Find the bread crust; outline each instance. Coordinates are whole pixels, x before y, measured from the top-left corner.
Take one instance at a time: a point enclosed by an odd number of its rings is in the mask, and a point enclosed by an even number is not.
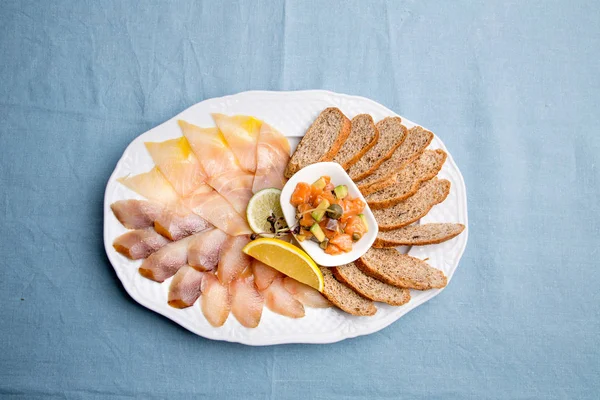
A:
[[[395,301],[391,299],[385,299],[380,296],[375,296],[370,293],[366,291],[361,289],[361,286],[354,282],[346,276],[342,270],[343,266],[341,267],[333,267],[332,270],[333,274],[338,281],[345,284],[362,296],[373,301],[377,301],[382,302],[395,306],[400,306],[405,304],[409,302],[411,298],[409,290],[403,288],[393,287],[394,290],[399,290],[403,291],[402,297],[399,301]],[[384,285],[393,286],[379,280],[377,280],[380,284]],[[375,279],[370,276],[365,274],[367,278],[371,279]]]
[[[393,276],[381,270],[364,258],[364,256],[355,261],[355,265],[364,273],[374,278],[393,286],[410,289],[421,290],[427,290],[435,288],[444,288],[447,284],[447,278],[444,273],[440,270],[432,267],[424,261],[417,258],[402,254],[396,251],[399,257],[405,258],[405,262],[410,262],[419,264],[423,267],[423,271],[427,273],[427,277],[420,276],[420,282],[410,277]],[[431,278],[431,274],[437,274],[438,281],[426,278]]]
[[[399,203],[404,200],[414,195],[418,190],[422,183],[432,179],[438,174],[447,158],[447,153],[440,149],[438,149],[433,151],[441,156],[441,160],[434,170],[422,177],[414,181],[409,191],[405,194],[383,200],[371,201],[366,197],[367,203],[372,209],[378,209],[387,208]],[[409,164],[405,164],[403,168],[409,167]],[[413,162],[417,159],[415,158]]]
[[[366,184],[360,184],[360,182],[357,183],[357,186],[363,195],[366,196],[375,192],[383,189],[389,186],[394,182],[397,175],[397,172],[413,161],[417,158],[421,156],[426,149],[431,143],[435,135],[431,134],[427,142],[422,147],[421,151],[418,152],[404,162],[397,168],[381,178],[376,181]],[[405,137],[405,141],[408,135],[408,133]],[[374,170],[371,174],[375,172]],[[360,179],[367,178],[365,177]]]
[[[373,245],[374,248],[394,248],[398,246],[419,246],[428,245],[439,244],[454,238],[464,231],[466,225],[460,224],[455,225],[460,225],[460,229],[445,236],[430,240],[399,240],[383,239],[378,236],[375,241]]]
[[[373,147],[374,147],[377,142],[379,138],[379,131],[371,116],[369,115],[372,124],[375,131],[375,135],[372,141],[368,144],[353,157],[345,163],[340,165],[346,170],[360,160],[366,153],[368,151]],[[356,118],[361,116],[362,114],[354,117],[351,123]]]
[[[322,293],[330,302],[343,311],[352,315],[359,316],[369,316],[374,315],[377,311],[377,309],[372,301],[361,296],[348,286],[338,281],[334,276],[330,269],[325,267],[321,267],[325,282],[325,286]],[[362,312],[354,308],[349,307],[348,304],[343,302],[339,297],[334,294],[335,290],[332,291],[328,290],[332,285],[339,285],[345,289],[342,290],[347,290],[353,293],[365,302],[367,302],[366,307]]]
[[[308,144],[305,140],[307,136],[303,137],[287,165],[284,174],[285,178],[290,178],[299,170],[305,166],[314,163],[333,160],[339,149],[350,133],[351,129],[351,121],[344,115],[342,111],[334,107],[329,107],[322,111],[309,128],[307,132],[311,130],[316,123],[319,122],[319,117],[328,112],[334,111],[342,116],[342,126],[336,139],[327,152],[323,154],[320,158],[306,165],[300,165],[298,161],[293,158],[297,153],[299,149]]]
[[[449,181],[445,180],[440,180],[440,182],[443,186],[443,191],[442,195],[434,200],[434,202],[430,203],[423,209],[421,213],[412,218],[408,220],[391,225],[384,225],[377,221],[379,226],[379,230],[384,231],[388,231],[400,228],[411,224],[417,221],[423,217],[428,214],[431,209],[434,206],[442,202],[446,199],[449,194],[451,185]]]
[[[358,181],[364,179],[373,173],[376,169],[380,167],[382,163],[390,158],[393,154],[396,149],[406,140],[408,132],[407,128],[403,125],[400,126],[403,132],[403,139],[390,148],[388,152],[381,158],[376,162],[366,171],[364,171],[359,175],[353,178],[354,181]],[[400,124],[402,120],[398,117],[387,117],[383,120],[379,121],[376,125],[386,120],[396,118],[400,119]]]

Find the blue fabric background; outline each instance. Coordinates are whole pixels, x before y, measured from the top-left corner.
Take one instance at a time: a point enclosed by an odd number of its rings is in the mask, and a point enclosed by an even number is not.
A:
[[[365,399],[494,398],[597,399],[600,395],[600,262],[600,172],[600,11],[595,1],[334,1],[171,1],[1,1],[0,12],[0,396],[8,398],[152,398]],[[104,253],[102,241],[102,203],[105,184],[124,148],[133,138],[200,100],[252,89],[288,90],[321,88],[369,97],[436,132],[444,141],[461,169],[467,183],[471,229],[468,247],[451,285],[439,296],[379,333],[330,345],[287,345],[261,348],[204,340],[137,304],[124,291]]]

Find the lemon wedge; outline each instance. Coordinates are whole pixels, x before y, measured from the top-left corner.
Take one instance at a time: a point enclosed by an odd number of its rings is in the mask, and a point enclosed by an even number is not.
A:
[[[266,238],[260,238],[249,243],[243,248],[243,252],[290,277],[310,286],[322,292],[324,285],[324,278],[319,268],[306,252],[295,246],[287,242],[278,239]]]

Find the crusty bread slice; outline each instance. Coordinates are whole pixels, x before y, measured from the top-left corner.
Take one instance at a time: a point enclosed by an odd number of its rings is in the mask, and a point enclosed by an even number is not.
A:
[[[395,247],[404,245],[413,246],[437,244],[447,241],[459,235],[465,228],[464,224],[454,223],[428,223],[430,224],[414,225],[408,226],[394,230],[388,231],[380,231],[373,245],[376,248],[382,248]]]
[[[380,231],[387,231],[400,228],[411,224],[426,215],[434,205],[438,204],[445,200],[449,193],[451,184],[448,180],[439,180],[435,178],[426,182],[422,183],[417,192],[412,196],[391,207],[372,211],[378,224]]]
[[[300,169],[310,164],[325,161],[331,161],[335,156],[342,145],[346,140],[351,130],[351,122],[338,108],[330,107],[321,112],[321,113],[309,128],[295,150],[285,170],[284,177],[289,178]]]
[[[345,170],[354,164],[369,150],[376,144],[379,137],[379,133],[371,116],[367,114],[361,114],[354,117],[351,122],[351,131],[348,137],[332,161],[339,163]]]
[[[351,178],[356,181],[363,179],[374,172],[384,161],[391,157],[394,152],[402,143],[405,139],[407,134],[407,129],[401,123],[401,118],[397,117],[389,117],[377,122],[376,127],[379,132],[379,137],[377,142],[370,150],[366,152],[364,156],[348,169],[348,173]]]
[[[366,201],[372,209],[378,209],[390,207],[402,201],[415,194],[421,183],[431,179],[436,176],[441,169],[447,157],[447,153],[440,149],[435,150],[426,150],[417,158],[404,166],[397,175],[393,184],[378,191],[365,196]]]
[[[323,267],[319,267],[324,277],[324,286],[323,295],[336,306],[347,313],[358,316],[367,316],[374,315],[377,311],[377,310],[373,302],[361,296],[344,284],[336,280],[329,268]]]
[[[447,279],[442,271],[430,266],[424,261],[401,253],[394,249],[378,249],[372,248],[355,262],[358,268],[368,275],[394,286],[411,289],[424,290],[435,288],[444,288],[447,284]]]
[[[409,129],[406,139],[398,149],[369,176],[356,183],[358,187],[364,196],[391,185],[395,181],[395,177],[402,166],[410,162],[420,155],[431,142],[434,136],[432,132],[426,130],[419,126]]]
[[[345,284],[364,297],[374,301],[383,302],[391,305],[398,306],[405,304],[411,299],[409,289],[400,288],[390,285],[365,274],[352,263],[341,266],[332,268],[332,272],[337,280]]]

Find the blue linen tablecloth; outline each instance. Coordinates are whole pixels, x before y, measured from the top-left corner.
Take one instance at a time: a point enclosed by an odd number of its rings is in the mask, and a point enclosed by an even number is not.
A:
[[[600,261],[600,171],[600,11],[595,1],[439,1],[142,1],[1,1],[0,12],[0,398],[246,398],[261,399],[492,398],[597,399],[600,395]],[[467,184],[471,229],[468,247],[452,282],[442,294],[376,334],[329,345],[287,345],[258,348],[206,340],[196,336],[134,302],[123,289],[105,255],[102,240],[102,202],[106,181],[127,144],[135,137],[200,100],[252,89],[289,90],[320,88],[369,97],[439,134],[461,168]]]

